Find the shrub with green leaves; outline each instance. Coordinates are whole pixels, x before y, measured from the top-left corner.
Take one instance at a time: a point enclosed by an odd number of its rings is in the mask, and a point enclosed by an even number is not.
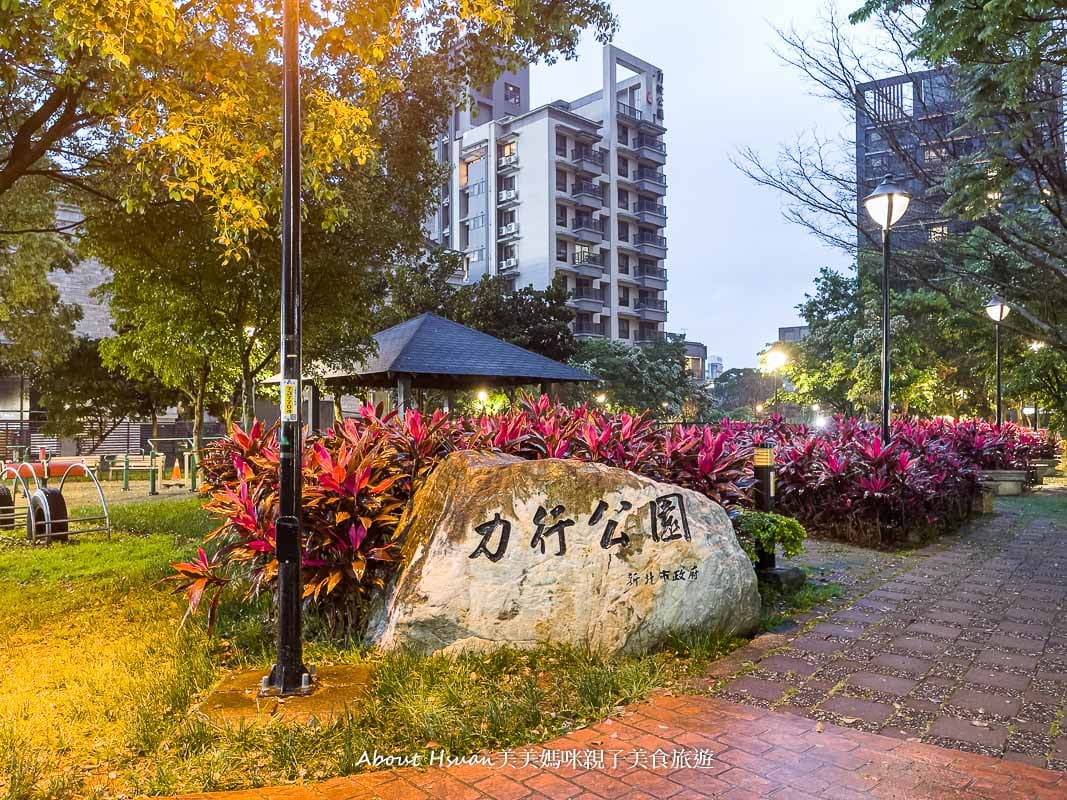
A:
[[[757,542],[767,553],[774,553],[778,547],[785,557],[793,557],[800,554],[807,534],[805,529],[796,519],[768,512],[746,510],[734,519],[740,542],[754,564],[758,562]]]

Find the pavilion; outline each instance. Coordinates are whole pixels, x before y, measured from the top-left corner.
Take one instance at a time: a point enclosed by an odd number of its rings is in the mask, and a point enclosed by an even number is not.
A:
[[[515,386],[537,384],[545,392],[551,384],[593,382],[599,380],[596,376],[434,314],[425,313],[374,334],[378,352],[354,369],[325,371],[314,376],[329,385],[355,385],[371,388],[397,388],[397,407],[401,414],[411,405],[414,389],[434,389],[448,392],[491,386]],[[316,384],[311,383],[312,409],[318,409]],[[274,376],[266,382],[278,382],[278,376]],[[310,424],[315,428],[317,420],[311,419]]]

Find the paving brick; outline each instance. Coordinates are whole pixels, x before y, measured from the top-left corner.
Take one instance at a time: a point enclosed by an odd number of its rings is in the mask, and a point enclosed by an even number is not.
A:
[[[869,722],[879,724],[883,723],[893,714],[894,710],[892,706],[887,704],[839,695],[835,695],[822,704],[821,708],[843,718],[857,718]]]
[[[908,679],[867,672],[851,675],[847,682],[851,685],[886,693],[891,695],[902,696],[911,691],[916,686],[916,681]]]
[[[935,720],[927,734],[929,738],[945,738],[974,743],[988,747],[1002,748],[1007,740],[1008,732],[1006,727],[991,723],[983,727],[974,725],[973,721],[952,717],[944,716]]]
[[[889,653],[881,653],[872,660],[872,665],[896,671],[904,672],[916,676],[920,676],[926,673],[934,664],[933,660],[926,659]]]
[[[962,632],[959,628],[947,625],[941,625],[929,622],[921,622],[910,625],[907,629],[908,633],[921,634],[934,637],[940,639],[947,639],[952,640],[958,638]]]
[[[986,649],[981,652],[978,657],[979,663],[1002,668],[1031,671],[1036,668],[1038,661],[1037,657],[1009,651]]]
[[[764,679],[749,677],[742,677],[728,684],[723,691],[734,694],[743,694],[772,702],[779,699],[789,686],[783,683],[778,683]]]
[[[970,683],[1011,690],[1021,691],[1029,686],[1031,679],[1029,675],[1024,675],[998,670],[974,667],[964,675],[964,680]]]
[[[956,707],[981,714],[992,714],[1004,717],[1012,717],[1018,714],[1022,704],[1021,699],[1002,695],[996,695],[971,689],[961,688],[951,694],[947,702]]]
[[[809,676],[817,670],[818,666],[802,659],[788,656],[774,655],[759,661],[759,667],[764,670],[779,673],[794,673],[804,677]]]

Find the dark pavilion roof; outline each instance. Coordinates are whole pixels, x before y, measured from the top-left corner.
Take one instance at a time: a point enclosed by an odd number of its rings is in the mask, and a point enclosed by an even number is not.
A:
[[[321,377],[327,380],[367,386],[395,386],[398,377],[409,376],[416,388],[466,388],[484,384],[509,384],[578,382],[598,380],[595,376],[432,313],[425,313],[373,335],[379,352],[357,369],[328,372]]]

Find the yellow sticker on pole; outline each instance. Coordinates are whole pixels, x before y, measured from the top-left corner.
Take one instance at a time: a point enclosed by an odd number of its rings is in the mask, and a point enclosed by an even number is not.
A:
[[[298,381],[294,380],[283,380],[281,383],[281,418],[283,422],[295,422],[299,421],[298,412]]]

